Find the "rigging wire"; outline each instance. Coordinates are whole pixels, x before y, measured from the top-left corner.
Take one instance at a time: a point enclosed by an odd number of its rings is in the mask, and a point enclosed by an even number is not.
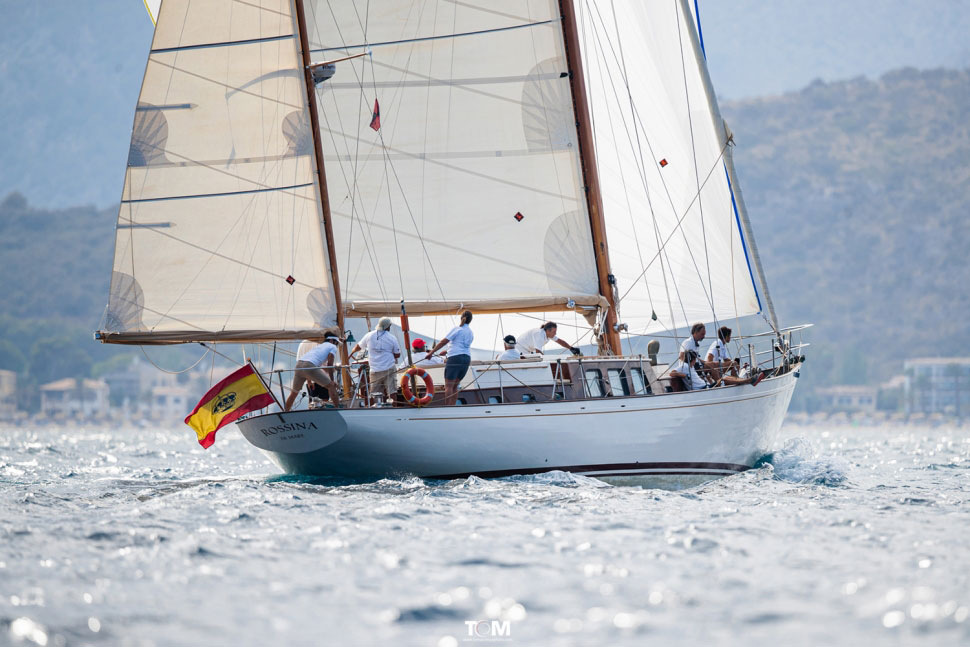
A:
[[[685,210],[683,214],[678,220],[675,227],[670,233],[657,253],[644,269],[642,273],[637,277],[637,281],[649,268],[666,247],[667,244],[677,231],[681,229],[681,226],[684,220],[689,214],[692,207],[698,196],[696,193],[693,198]],[[722,147],[720,153],[715,161],[714,165],[707,174],[704,181],[701,185],[701,190],[704,187],[723,156],[727,143]],[[625,297],[633,287],[632,285],[624,294],[621,298]]]
[[[708,279],[708,286],[710,290],[710,300],[715,329],[718,328],[716,309],[714,302],[714,292],[710,266],[709,251],[708,249],[703,204],[699,182],[696,142],[694,132],[693,119],[690,108],[690,95],[688,86],[686,60],[684,52],[681,22],[681,11],[676,10],[678,41],[684,85],[685,100],[687,107],[687,114],[691,143],[692,158],[694,170],[694,176],[698,199],[697,201],[699,211],[702,236]]]
[[[700,281],[701,287],[706,298],[713,308],[713,303],[704,284],[697,262],[690,247],[689,241],[685,232],[681,230],[684,240],[685,246],[691,259],[692,263]],[[635,125],[639,124],[640,128],[643,129],[646,143],[651,155],[654,159],[657,157],[654,151],[649,137],[646,136],[646,131],[640,119],[639,114],[634,105],[631,110]],[[676,207],[674,206],[673,199],[666,181],[661,173],[659,177],[668,199],[672,211],[676,214]],[[677,285],[675,283],[674,287],[681,305],[681,309],[684,310],[683,302],[680,296],[680,291]],[[614,61],[618,61],[615,50],[607,37],[607,42],[610,46],[610,51],[612,52]],[[605,32],[606,30],[605,23],[597,7],[596,13]],[[627,88],[629,88],[628,80],[624,76],[624,82]],[[597,41],[599,42],[599,35],[594,28],[594,32],[597,37]],[[605,51],[601,42],[600,43],[601,51]],[[684,311],[685,320],[689,323],[687,319],[686,311]],[[644,175],[643,180],[644,184],[646,184],[646,178]],[[679,227],[679,222],[678,225],[673,231],[677,231]],[[638,280],[644,274],[642,274],[636,279]],[[612,74],[610,73],[611,82],[612,80]],[[629,289],[628,291],[624,294],[629,294]]]
[[[144,346],[139,345],[139,348],[145,357],[154,368],[164,373],[171,374],[180,374],[188,372],[200,364],[209,352],[208,348],[194,363],[185,369],[174,371],[162,368],[149,356],[145,350]]]
[[[625,66],[622,59],[618,59],[609,38],[607,39],[614,61],[620,65],[623,71],[621,77],[630,99],[633,128],[637,138],[639,156],[632,149],[632,141],[624,112],[620,111],[624,126],[631,148],[651,214],[656,245],[660,250],[660,231],[655,209],[651,198],[646,176],[646,168],[639,142],[639,132],[643,129],[645,141],[652,157],[656,158],[650,139],[646,134],[646,130],[640,120],[633,101]],[[671,318],[671,326],[676,330],[676,320],[673,313],[673,301],[670,297],[670,291],[667,279],[667,271],[664,265],[664,257],[673,274],[673,266],[665,250],[661,259],[661,270]],[[677,212],[664,176],[660,174],[659,179],[664,189],[673,212]],[[620,102],[612,72],[608,64],[606,70],[616,103]],[[592,29],[600,51],[605,58],[606,51],[599,36],[595,23],[592,23]],[[674,290],[686,322],[688,320],[678,286],[674,283]],[[608,31],[598,7],[596,12],[603,30]],[[630,284],[635,287],[639,277]]]

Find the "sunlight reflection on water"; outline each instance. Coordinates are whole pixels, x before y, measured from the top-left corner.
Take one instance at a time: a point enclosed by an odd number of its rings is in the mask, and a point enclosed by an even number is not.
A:
[[[939,429],[792,429],[757,469],[680,492],[609,486],[594,479],[559,473],[487,481],[477,478],[435,483],[414,478],[361,484],[280,476],[238,433],[226,433],[209,452],[196,448],[186,430],[0,429],[0,644],[318,644],[338,636],[340,644],[466,644],[469,639],[552,645],[658,642],[674,644],[765,638],[792,646],[867,641],[953,644],[970,640],[970,512],[970,431]]]

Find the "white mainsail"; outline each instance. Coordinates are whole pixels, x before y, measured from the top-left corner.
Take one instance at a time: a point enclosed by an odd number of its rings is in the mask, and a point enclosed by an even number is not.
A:
[[[721,320],[759,313],[760,305],[725,169],[723,153],[726,139],[704,80],[705,73],[693,47],[694,17],[679,0],[616,0],[612,2],[579,2],[580,36],[613,275],[617,277],[621,297],[620,316],[634,334],[683,327],[695,321]]]
[[[558,4],[550,0],[481,0],[417,4],[409,0],[387,0],[380,3],[324,2],[308,4],[309,35],[314,63],[370,52],[368,56],[336,63],[334,76],[319,87],[319,103],[323,145],[343,301],[352,314],[398,312],[400,299],[407,300],[409,313],[452,312],[463,306],[479,311],[517,311],[542,308],[562,309],[569,300],[589,306],[604,303],[598,289]],[[380,130],[369,128],[376,100],[380,103]]]
[[[290,0],[166,0],[159,14],[136,113],[118,225],[111,289],[103,330],[109,341],[134,342],[299,338],[334,323],[336,314],[321,224],[322,213],[310,131],[298,31]]]

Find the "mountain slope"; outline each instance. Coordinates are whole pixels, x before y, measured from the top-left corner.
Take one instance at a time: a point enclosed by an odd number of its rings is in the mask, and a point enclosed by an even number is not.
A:
[[[869,380],[884,379],[904,358],[919,355],[969,355],[961,342],[970,336],[970,262],[967,250],[970,240],[970,142],[970,70],[957,71],[904,69],[890,73],[875,81],[859,79],[835,83],[814,83],[800,92],[777,97],[724,104],[723,112],[737,138],[736,161],[779,315],[786,322],[814,321],[818,326],[812,338],[824,346],[830,343],[842,357],[866,356]],[[825,379],[866,381],[865,369],[861,377],[832,372]]]

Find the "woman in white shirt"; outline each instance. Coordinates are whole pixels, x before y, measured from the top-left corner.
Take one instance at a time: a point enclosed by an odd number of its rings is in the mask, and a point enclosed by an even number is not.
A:
[[[466,376],[471,361],[470,350],[474,335],[469,326],[473,316],[471,312],[466,310],[461,316],[460,325],[454,328],[428,352],[427,358],[429,358],[446,344],[450,344],[445,367],[445,404],[450,405],[455,404],[459,382]]]

